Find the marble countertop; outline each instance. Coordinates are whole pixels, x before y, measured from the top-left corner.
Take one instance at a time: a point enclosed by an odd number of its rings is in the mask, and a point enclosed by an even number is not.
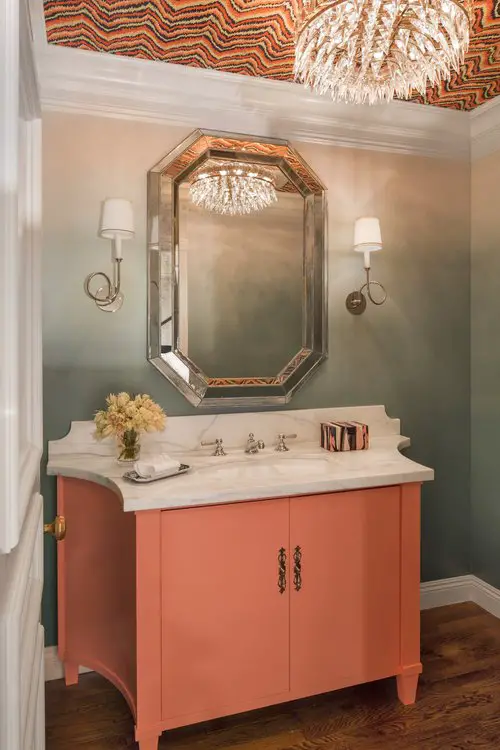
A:
[[[142,485],[133,484],[121,478],[125,470],[111,455],[98,455],[85,451],[83,446],[76,452],[51,453],[47,469],[48,474],[88,480],[110,488],[121,498],[125,511],[183,508],[251,500],[341,491],[427,481],[434,479],[434,471],[403,456],[399,451],[409,445],[409,439],[397,434],[389,434],[371,438],[370,450],[338,453],[330,453],[322,449],[314,442],[294,442],[287,453],[277,453],[270,447],[255,455],[246,455],[241,447],[229,449],[224,457],[211,456],[208,449],[175,453],[177,458],[191,467],[187,474]]]

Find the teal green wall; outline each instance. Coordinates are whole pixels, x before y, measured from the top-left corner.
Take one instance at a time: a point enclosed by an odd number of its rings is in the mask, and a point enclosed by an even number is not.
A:
[[[500,300],[498,280],[500,276],[500,233],[498,215],[498,176],[500,172],[500,151],[473,163],[472,170],[471,254],[472,260],[471,274],[472,282],[471,318],[472,322],[472,364],[471,403],[472,424],[471,525],[471,569],[474,574],[496,587],[500,588],[500,504],[498,475],[500,448],[499,430],[500,420],[500,346],[498,335],[500,316]]]
[[[469,570],[470,398],[470,281],[469,222],[469,165],[420,157],[300,144],[298,149],[329,188],[329,359],[291,402],[292,409],[377,403],[386,404],[389,415],[402,418],[403,432],[413,440],[408,456],[436,468],[436,480],[423,488],[422,577],[426,580],[463,574]],[[110,390],[148,391],[172,416],[196,412],[145,360],[146,338],[145,174],[148,168],[188,133],[186,129],[84,116],[49,113],[44,118],[44,386],[45,441],[63,437],[73,419],[90,419]],[[126,298],[123,309],[115,315],[102,314],[83,294],[82,283],[86,273],[109,265],[108,245],[96,237],[99,204],[103,197],[117,195],[133,199],[138,227],[136,239],[124,247],[123,281]],[[373,257],[374,276],[385,284],[390,295],[384,307],[370,307],[362,317],[351,316],[344,307],[345,295],[362,281],[362,259],[351,251],[354,218],[364,213],[380,216],[385,250]],[[48,645],[56,642],[56,600],[55,543],[45,540],[46,578],[43,614]],[[55,481],[43,476],[46,520],[55,513]]]

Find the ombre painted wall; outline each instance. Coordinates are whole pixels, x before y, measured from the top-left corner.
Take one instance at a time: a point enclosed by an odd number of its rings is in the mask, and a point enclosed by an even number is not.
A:
[[[500,223],[498,211],[498,177],[500,173],[500,151],[473,163],[471,177],[471,276],[472,280],[471,319],[472,323],[471,442],[472,446],[471,499],[471,569],[474,574],[496,587],[500,587],[500,500],[498,486],[498,475],[500,444],[500,345],[498,334],[500,317],[499,279],[500,275]]]
[[[384,403],[390,415],[402,418],[403,432],[413,440],[408,456],[436,468],[436,481],[425,486],[423,496],[422,578],[426,580],[463,574],[469,570],[470,395],[470,226],[469,164],[413,156],[294,143],[328,188],[329,214],[328,268],[329,296],[329,359],[291,402],[292,408],[301,408]],[[44,114],[44,389],[45,441],[62,437],[74,419],[90,419],[110,390],[148,391],[171,415],[190,414],[195,411],[146,360],[146,171],[185,136],[190,129],[82,115],[48,113]],[[123,282],[126,297],[123,309],[116,315],[102,314],[83,293],[82,282],[88,272],[109,267],[109,244],[96,236],[100,201],[107,196],[122,196],[133,200],[137,224],[136,239],[124,246]],[[351,316],[345,309],[345,295],[362,282],[362,259],[351,251],[354,218],[368,213],[380,216],[385,250],[373,257],[374,276],[386,285],[390,298],[381,308],[370,307],[362,317]],[[45,539],[46,575],[44,610],[47,644],[56,643],[56,551],[53,539]],[[55,479],[42,477],[47,521],[55,514]]]

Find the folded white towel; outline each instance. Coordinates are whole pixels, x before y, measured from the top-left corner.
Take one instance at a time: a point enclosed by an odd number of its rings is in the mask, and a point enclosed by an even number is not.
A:
[[[174,473],[179,469],[180,465],[179,461],[171,457],[165,453],[153,455],[146,458],[135,463],[134,468],[138,475],[143,478],[152,478],[161,474]]]

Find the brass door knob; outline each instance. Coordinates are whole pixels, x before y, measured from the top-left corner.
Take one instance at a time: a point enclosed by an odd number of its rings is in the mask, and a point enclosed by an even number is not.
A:
[[[56,516],[53,522],[51,523],[44,524],[44,533],[48,533],[54,536],[57,541],[61,541],[65,538],[66,534],[66,521],[64,516]]]

